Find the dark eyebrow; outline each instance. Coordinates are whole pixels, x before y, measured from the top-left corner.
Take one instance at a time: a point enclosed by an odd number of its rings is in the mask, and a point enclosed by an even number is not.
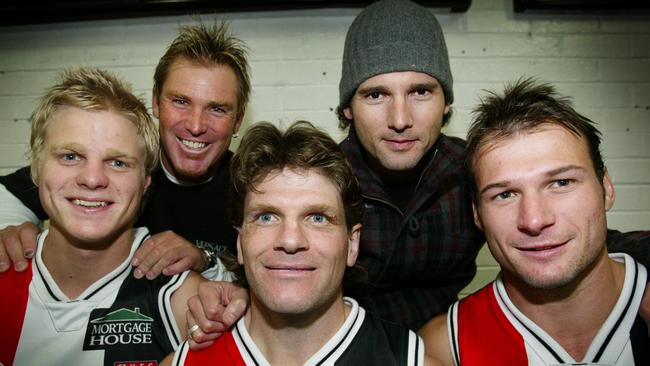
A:
[[[553,177],[560,174],[565,173],[565,172],[575,170],[583,172],[586,170],[585,168],[577,165],[569,165],[562,167],[548,171],[545,175],[548,177]]]
[[[357,89],[357,90],[356,94],[361,95],[365,95],[376,92],[383,93],[387,91],[386,87],[382,85],[379,85],[375,86],[371,86]]]
[[[207,103],[207,108],[222,108],[228,110],[233,110],[234,108],[234,106],[229,103],[225,103],[214,101]]]
[[[509,180],[505,180],[503,181],[502,181],[490,184],[480,190],[479,195],[482,195],[487,191],[491,189],[498,188],[504,188],[511,184],[511,181]]]
[[[166,94],[167,97],[174,98],[187,99],[191,99],[186,95],[184,94],[173,90],[169,90]]]
[[[432,82],[426,82],[422,83],[417,83],[412,85],[411,88],[411,89],[415,90],[416,89],[425,89],[434,90],[440,87],[438,83]]]

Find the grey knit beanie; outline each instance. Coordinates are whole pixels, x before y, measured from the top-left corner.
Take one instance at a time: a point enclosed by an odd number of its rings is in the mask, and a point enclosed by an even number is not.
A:
[[[453,100],[453,83],[447,50],[441,27],[433,14],[426,8],[407,0],[381,0],[365,8],[355,19],[348,30],[345,42],[342,67],[342,74],[339,86],[340,99],[339,110],[347,107],[351,98],[359,85],[372,76],[390,72],[411,71],[423,72],[437,79],[443,88],[446,103],[451,104]]]

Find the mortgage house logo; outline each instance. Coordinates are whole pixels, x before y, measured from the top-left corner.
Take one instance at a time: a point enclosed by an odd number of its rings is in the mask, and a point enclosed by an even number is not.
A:
[[[136,307],[133,309],[121,308],[105,314],[107,309],[97,309],[92,312],[87,328],[84,343],[84,350],[106,349],[107,347],[119,345],[127,345],[152,344],[152,327],[154,319],[140,312],[140,308]],[[105,315],[98,315],[104,313]]]

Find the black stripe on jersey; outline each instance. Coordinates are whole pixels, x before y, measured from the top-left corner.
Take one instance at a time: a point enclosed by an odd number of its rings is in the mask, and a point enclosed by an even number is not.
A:
[[[56,296],[55,296],[48,283],[41,272],[40,267],[45,265],[41,263],[38,257],[39,256],[35,256],[36,266],[37,272],[41,280],[51,297],[57,301],[63,301]]]
[[[628,299],[627,303],[614,326],[612,328],[605,339],[599,350],[596,354],[592,362],[599,362],[599,361],[612,338],[622,322],[626,316],[628,312],[635,294],[639,275],[638,271],[639,271],[638,265],[636,261],[631,261],[634,265],[634,279],[632,287],[632,291]]]
[[[348,338],[350,334],[357,322],[361,311],[357,311],[355,318],[351,325],[346,333],[335,347],[324,357],[315,365],[321,365],[337,351],[340,347]]]
[[[532,335],[546,348],[548,352],[552,354],[555,359],[561,364],[568,363],[561,358],[560,358],[558,354],[545,342],[535,333],[529,328],[511,311],[512,316]],[[499,291],[494,291],[504,304],[506,303],[501,295]]]
[[[41,263],[37,255],[35,259],[37,262],[36,269],[37,267],[37,272],[41,278],[42,283],[44,284],[47,290],[51,297],[58,301],[62,301],[62,299],[58,298],[53,292],[41,272],[40,267],[41,265],[45,265]],[[127,264],[124,269],[103,284],[90,294],[80,300],[87,300],[93,296],[102,289],[117,278],[121,276],[126,270],[130,268],[130,264]],[[143,237],[137,247],[139,247],[145,239],[149,237],[148,235]]]
[[[416,335],[415,342],[415,347],[414,362],[413,366],[418,366],[419,364],[418,355],[419,357],[419,340]]]
[[[177,350],[175,356],[174,354],[174,358],[178,358],[174,364],[171,366],[183,366],[183,363],[180,361],[184,358],[182,357],[187,354],[188,350],[186,349],[190,346],[188,346],[188,342],[184,342],[180,345],[182,346]]]
[[[235,331],[238,338],[240,339],[241,343],[244,347],[250,359],[252,359],[256,366],[259,366],[259,364],[253,355],[246,342],[241,335],[241,333],[239,329],[240,322],[237,322],[234,328],[234,332]]]
[[[130,269],[130,264],[127,264],[123,270],[118,273],[109,280],[105,282],[102,286],[99,287],[94,291],[82,299],[83,300],[87,300],[89,299],[109,284],[121,276],[126,270]]]
[[[172,290],[176,290],[174,285],[180,281],[182,277],[183,273],[180,273],[173,276],[172,278],[165,286],[162,290],[161,296],[161,309],[158,309],[163,317],[164,315],[164,320],[168,326],[171,333],[173,337],[173,347],[178,347],[178,345],[182,343],[177,334],[173,331],[174,327],[173,326],[176,322],[172,311],[167,311],[164,300],[167,296],[167,293]]]
[[[451,337],[450,338],[450,342],[452,346],[453,355],[456,365],[460,365],[458,345],[456,341],[457,337],[456,330],[454,322],[454,309],[458,307],[458,302],[456,302],[448,309],[448,324],[450,328]]]

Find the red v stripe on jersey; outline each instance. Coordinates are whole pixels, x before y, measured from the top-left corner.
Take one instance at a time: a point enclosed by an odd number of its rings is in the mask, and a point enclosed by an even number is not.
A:
[[[20,337],[22,329],[28,299],[29,289],[29,284],[32,278],[32,261],[30,260],[27,270],[23,272],[16,272],[13,268],[8,271],[0,275],[0,292],[6,296],[0,303],[0,314],[3,314],[3,328],[0,334],[0,363],[6,365],[12,365]]]

